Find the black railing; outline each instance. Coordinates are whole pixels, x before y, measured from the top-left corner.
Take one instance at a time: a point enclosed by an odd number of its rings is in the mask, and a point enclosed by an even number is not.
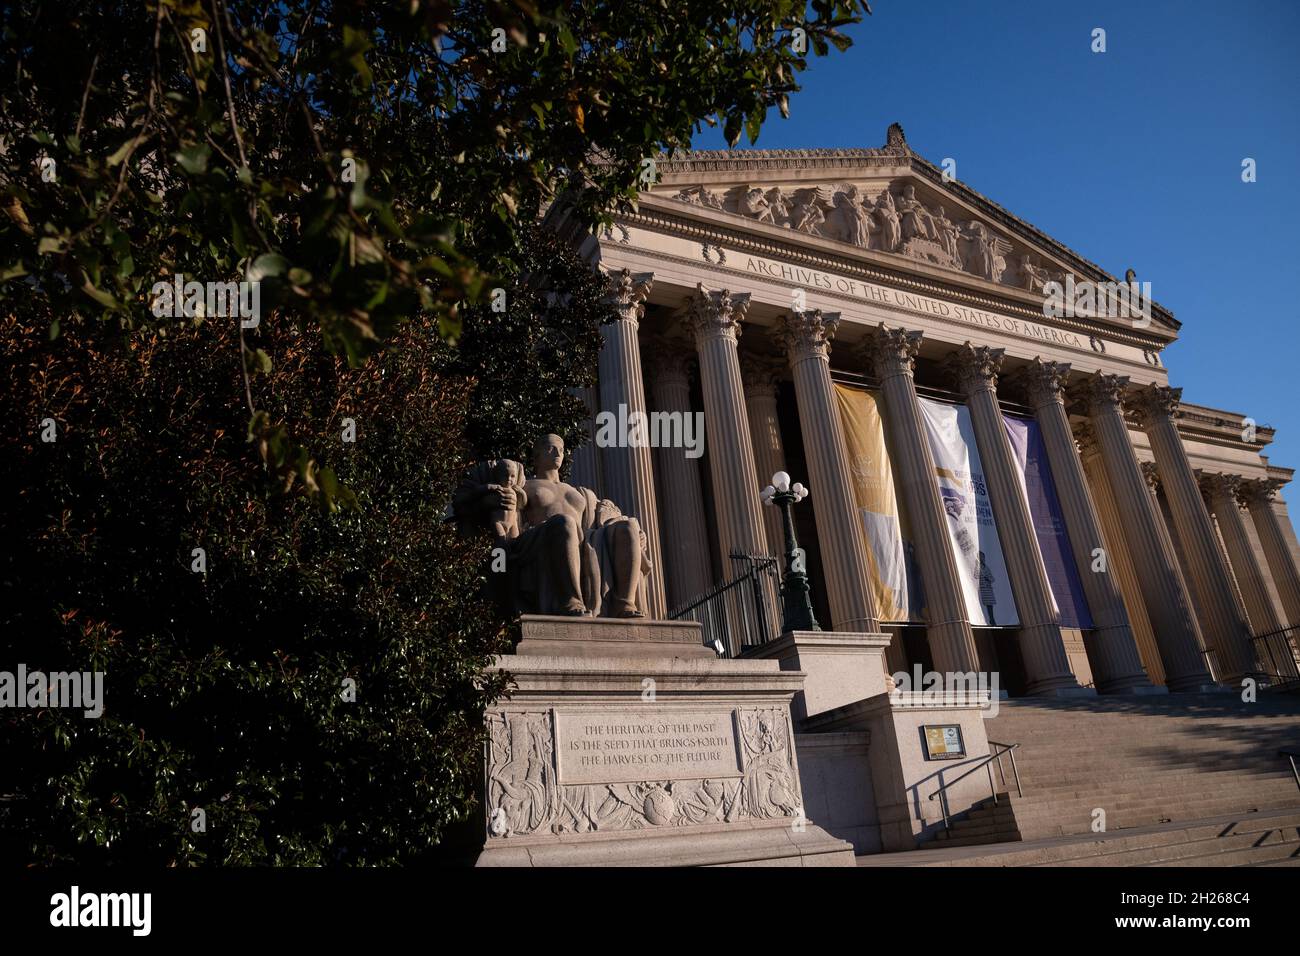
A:
[[[1291,641],[1300,628],[1288,627],[1251,638],[1255,653],[1267,676],[1276,684],[1287,685],[1300,683],[1300,664]]]
[[[998,792],[992,772],[992,764],[996,762],[1005,789],[1006,779],[1001,759],[1004,754],[1009,754],[1017,795],[1023,798],[1023,792],[1015,760],[1014,750],[1019,747],[1019,743],[1009,744],[987,740],[992,751],[957,777],[943,784],[929,796],[929,800],[939,799],[945,829],[951,829],[950,816],[946,793],[948,789],[982,767],[987,770],[991,796],[994,804],[998,805]]]
[[[734,577],[669,614],[670,619],[695,621],[702,625],[704,645],[716,648],[722,657],[733,658],[739,656],[744,647],[766,643],[779,635],[782,610],[779,596],[780,586],[777,559],[771,556],[732,554],[731,558],[737,570]]]
[[[1298,787],[1300,787],[1300,767],[1297,766],[1297,758],[1300,758],[1300,751],[1283,749],[1278,752],[1279,756],[1287,758]]]

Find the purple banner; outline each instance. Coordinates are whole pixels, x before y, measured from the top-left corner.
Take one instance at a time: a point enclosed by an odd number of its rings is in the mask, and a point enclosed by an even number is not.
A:
[[[1047,576],[1060,614],[1061,627],[1088,629],[1093,626],[1060,507],[1049,464],[1037,423],[1033,420],[1004,414],[1003,418],[1007,434],[1022,477],[1022,482]]]

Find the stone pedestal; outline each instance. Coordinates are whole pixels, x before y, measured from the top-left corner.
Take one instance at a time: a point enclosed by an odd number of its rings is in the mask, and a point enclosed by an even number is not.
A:
[[[805,675],[803,690],[795,695],[792,706],[796,726],[801,726],[805,718],[888,691],[883,658],[892,638],[888,633],[861,633],[792,631],[771,642],[746,648],[746,658],[776,660],[783,670],[801,672]]]
[[[990,753],[983,721],[988,707],[988,692],[896,692],[883,694],[810,717],[803,726],[809,734],[859,732],[869,732],[870,778],[874,794],[881,849],[888,852],[913,849],[943,828],[943,810],[939,800],[945,800],[950,818],[972,808],[991,797],[987,772],[981,768],[953,785],[941,798],[929,799],[944,783],[955,780]],[[924,728],[928,725],[958,725],[966,755],[956,759],[927,759]],[[995,767],[994,778],[1003,789]]]
[[[509,672],[518,685],[508,700],[499,701],[484,715],[490,736],[485,755],[485,843],[478,866],[634,865],[854,865],[853,848],[806,818],[790,713],[791,699],[802,690],[804,674],[782,670],[777,660],[718,660],[703,646],[698,623],[634,622],[530,616],[523,619],[523,640],[515,654],[498,657],[492,666]]]

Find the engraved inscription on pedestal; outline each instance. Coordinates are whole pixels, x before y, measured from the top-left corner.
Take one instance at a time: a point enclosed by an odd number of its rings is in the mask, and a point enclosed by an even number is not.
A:
[[[557,715],[558,774],[561,785],[576,785],[638,782],[650,776],[713,777],[739,777],[741,773],[732,712],[725,711],[708,713],[665,713],[621,714],[585,713]]]

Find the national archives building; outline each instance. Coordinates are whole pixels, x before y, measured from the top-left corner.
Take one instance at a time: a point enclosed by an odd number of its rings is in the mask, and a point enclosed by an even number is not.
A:
[[[598,388],[586,394],[595,435],[599,414],[683,413],[703,422],[702,456],[673,443],[621,441],[588,444],[574,455],[572,477],[640,520],[654,564],[645,593],[650,618],[690,617],[716,603],[725,617],[723,652],[736,657],[780,631],[774,586],[730,587],[786,547],[780,515],[759,498],[774,473],[785,471],[812,493],[794,508],[798,540],[806,555],[816,617],[826,632],[886,633],[888,671],[997,672],[1012,697],[1195,691],[1253,676],[1276,679],[1298,674],[1291,627],[1300,624],[1300,550],[1280,492],[1294,474],[1266,457],[1273,430],[1243,414],[1194,404],[1195,383],[1172,382],[1162,357],[1181,324],[1156,302],[1142,314],[1107,315],[1099,302],[1065,312],[1044,308],[1052,286],[1121,281],[913,153],[896,124],[880,149],[694,151],[658,162],[656,183],[641,194],[638,208],[596,236],[575,228],[556,209],[548,220],[609,277],[619,318],[605,327]],[[738,609],[744,591],[760,613]]]

